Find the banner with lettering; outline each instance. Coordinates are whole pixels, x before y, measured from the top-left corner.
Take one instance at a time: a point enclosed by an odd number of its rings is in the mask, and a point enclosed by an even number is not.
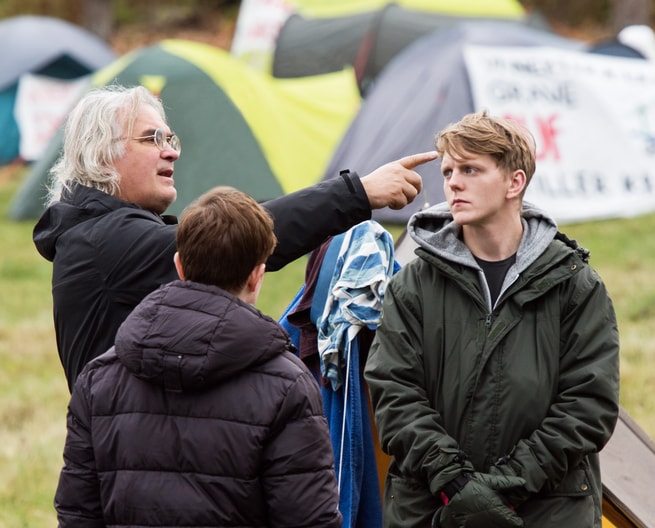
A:
[[[293,6],[286,0],[242,0],[240,6],[230,53],[258,71],[271,72],[273,56],[278,35],[286,20],[293,13]]]
[[[524,124],[534,135],[537,146],[537,170],[524,199],[548,211],[561,223],[571,223],[593,219],[634,216],[655,211],[655,65],[648,61],[549,48],[467,46],[464,52],[476,111],[486,109],[490,114],[513,118]]]
[[[61,79],[29,73],[24,73],[19,79],[16,99],[14,109],[14,115],[20,131],[20,140],[19,153],[24,160],[31,161],[38,160],[44,153],[51,139],[70,111],[90,85],[92,79],[89,75],[70,80]]]

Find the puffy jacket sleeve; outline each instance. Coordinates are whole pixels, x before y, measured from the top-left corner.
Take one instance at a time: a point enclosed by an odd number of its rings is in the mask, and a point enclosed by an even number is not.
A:
[[[342,517],[338,509],[339,501],[329,429],[323,411],[321,396],[317,384],[308,370],[292,384],[281,405],[272,430],[272,435],[264,450],[262,483],[267,503],[269,526],[292,528],[308,527],[319,528],[337,528],[342,526]]]
[[[294,260],[312,251],[329,237],[344,232],[354,225],[371,218],[371,210],[367,195],[358,176],[354,173],[345,172],[336,177],[330,178],[312,186],[262,204],[271,214],[274,220],[274,228],[279,243],[267,263],[267,270],[272,271],[278,270]]]
[[[600,452],[611,436],[619,414],[619,338],[613,305],[604,285],[594,270],[580,262],[580,270],[571,282],[564,284],[561,296],[566,301],[562,307],[560,343],[560,367],[558,389],[548,414],[539,427],[527,438],[520,440],[512,451],[509,464],[515,473],[526,479],[526,488],[532,492],[556,490],[570,471],[578,467],[585,457]]]
[[[411,264],[401,270],[392,279],[386,289],[383,304],[382,318],[370,350],[365,369],[365,376],[371,396],[382,449],[393,456],[401,474],[422,476],[434,495],[463,468],[457,441],[447,433],[443,426],[440,414],[430,403],[425,385],[425,370],[421,354],[424,323],[420,315],[423,311],[416,304],[418,296],[408,293],[419,287],[416,277],[409,272]]]
[[[74,386],[67,414],[67,434],[64,449],[64,465],[61,471],[54,502],[60,528],[105,528],[101,503],[99,484],[91,438],[90,409],[85,385],[86,379],[84,371]]]

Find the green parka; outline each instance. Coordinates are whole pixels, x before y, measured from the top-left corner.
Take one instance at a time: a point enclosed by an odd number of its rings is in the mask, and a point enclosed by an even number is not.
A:
[[[426,527],[441,504],[440,492],[465,453],[468,466],[479,472],[491,472],[499,459],[526,481],[523,503],[516,510],[527,527],[601,527],[601,484],[598,454],[611,436],[618,416],[619,364],[619,340],[613,305],[599,276],[587,263],[588,252],[558,233],[555,222],[539,210],[525,203],[522,213],[524,232],[514,265],[509,269],[497,302],[492,307],[484,274],[463,242],[445,203],[412,216],[407,231],[418,244],[417,257],[391,279],[385,293],[382,317],[365,369],[383,450],[394,458],[386,482],[384,505],[384,527]]]

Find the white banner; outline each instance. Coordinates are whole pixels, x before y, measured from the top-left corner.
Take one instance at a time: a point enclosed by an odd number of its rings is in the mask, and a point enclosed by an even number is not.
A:
[[[285,0],[242,0],[240,6],[230,53],[259,71],[271,72],[273,56],[278,35],[286,20],[293,13],[293,6]]]
[[[14,116],[19,127],[20,137],[19,153],[22,158],[29,161],[33,161],[40,158],[48,145],[50,140],[69,112],[92,82],[89,75],[73,80],[65,80],[28,73],[19,78],[17,93],[14,109]]]
[[[537,145],[537,169],[525,199],[550,212],[561,224],[602,218],[634,216],[655,211],[655,65],[650,61],[592,54],[551,48],[488,47],[468,46],[464,53],[476,110],[488,110],[490,114],[513,118],[523,123],[534,135]]]

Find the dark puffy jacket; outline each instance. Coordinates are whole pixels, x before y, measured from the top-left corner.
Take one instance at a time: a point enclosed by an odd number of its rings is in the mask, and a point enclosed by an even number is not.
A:
[[[59,353],[70,388],[84,365],[113,345],[116,332],[131,310],[148,294],[161,285],[177,279],[173,258],[176,248],[175,236],[177,227],[175,217],[162,217],[89,187],[75,185],[70,193],[65,193],[61,200],[48,208],[35,226],[33,236],[36,247],[43,257],[53,262],[52,286],[55,329]],[[263,204],[274,218],[278,245],[267,263],[267,270],[276,270],[317,247],[329,236],[340,233],[372,216],[368,199],[357,175],[344,174],[311,187]]]
[[[155,291],[140,304],[119,329],[115,348],[89,363],[76,381],[69,408],[63,467],[55,499],[60,527],[148,526],[171,527],[341,527],[332,451],[320,393],[314,378],[294,354],[286,332],[274,321],[221,289],[178,280]]]

